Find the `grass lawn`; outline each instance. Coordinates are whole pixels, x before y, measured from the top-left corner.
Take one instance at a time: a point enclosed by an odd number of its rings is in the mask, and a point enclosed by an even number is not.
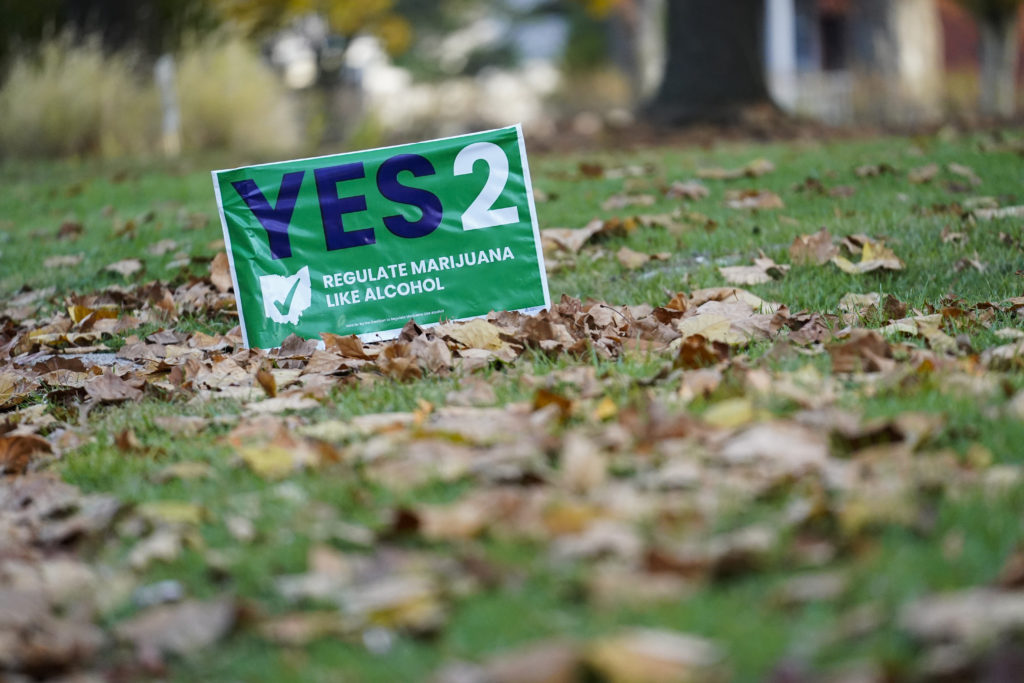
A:
[[[607,151],[531,158],[541,228],[582,228],[593,219],[622,219],[576,250],[548,249],[550,294],[619,307],[656,307],[675,339],[633,344],[604,329],[582,353],[532,342],[514,346],[515,359],[440,367],[413,353],[412,374],[364,359],[313,373],[310,356],[241,352],[223,337],[237,324],[231,297],[209,286],[210,262],[223,248],[208,169],[244,164],[244,159],[200,159],[173,163],[7,163],[0,168],[0,420],[0,456],[11,471],[15,434],[41,434],[57,455],[32,457],[27,474],[6,476],[0,485],[13,492],[36,471],[53,472],[84,494],[108,496],[122,504],[115,518],[86,517],[84,530],[57,546],[42,539],[58,518],[35,517],[20,560],[39,574],[59,560],[78,565],[89,614],[75,622],[99,625],[96,646],[53,654],[33,667],[0,655],[0,670],[113,672],[129,679],[289,681],[455,680],[454,662],[482,680],[522,680],[528,671],[582,670],[606,680],[835,680],[853,671],[877,681],[980,676],[1021,657],[1012,637],[1024,627],[1020,598],[1024,491],[1024,217],[979,218],[984,209],[1024,204],[1024,134],[1004,133]],[[746,319],[710,319],[699,292],[733,285],[783,306],[770,333],[729,337]],[[692,651],[671,640],[662,659],[622,635],[635,626],[702,638]],[[759,284],[732,284],[723,270],[764,257],[784,267]],[[825,228],[831,236],[823,263],[801,262],[793,240]],[[887,266],[855,275],[829,258],[855,264],[884,243]],[[94,384],[112,368],[132,390],[111,398]],[[699,175],[707,196],[681,200],[666,190]],[[49,585],[30,582],[60,619],[71,619]],[[148,338],[167,356],[139,360],[128,351]],[[58,364],[77,347],[91,347],[84,367]],[[174,301],[173,315],[159,315],[160,282]],[[0,494],[0,527],[20,515]],[[13,555],[0,552],[0,576],[15,576]],[[202,303],[183,304],[190,285],[205,286]],[[771,208],[734,208],[761,197]],[[748,166],[737,178],[708,177]],[[228,611],[224,627],[201,632]],[[132,258],[143,267],[106,268]],[[658,257],[628,264],[632,252]],[[254,409],[275,392],[280,402]],[[11,632],[0,606],[0,632]]]

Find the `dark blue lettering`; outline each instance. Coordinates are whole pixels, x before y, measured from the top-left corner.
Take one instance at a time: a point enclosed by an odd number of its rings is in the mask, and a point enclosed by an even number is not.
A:
[[[440,225],[443,214],[443,209],[440,199],[434,194],[426,190],[403,185],[398,180],[398,175],[404,171],[409,171],[415,178],[435,174],[435,170],[430,161],[422,156],[414,154],[400,154],[390,158],[381,165],[377,174],[377,183],[379,191],[384,197],[393,201],[419,208],[422,214],[419,220],[411,221],[400,214],[384,217],[383,221],[388,230],[399,237],[408,238],[416,238],[428,235]]]
[[[276,206],[272,207],[252,178],[231,183],[246,204],[267,232],[270,250],[273,259],[287,258],[291,256],[291,249],[288,230],[304,175],[303,171],[284,174],[279,191]]]
[[[314,172],[327,250],[331,251],[376,243],[373,228],[344,231],[344,214],[365,211],[367,207],[365,195],[339,197],[337,184],[344,181],[365,178],[365,172],[362,162],[353,163],[316,169]]]

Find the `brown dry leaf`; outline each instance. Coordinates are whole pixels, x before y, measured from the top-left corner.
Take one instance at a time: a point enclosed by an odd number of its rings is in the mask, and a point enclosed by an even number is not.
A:
[[[510,345],[501,338],[501,329],[489,321],[479,318],[465,322],[439,326],[435,329],[439,335],[452,339],[463,347],[487,350],[504,354],[512,351]]]
[[[656,257],[651,255],[633,250],[623,245],[615,255],[619,263],[624,267],[630,270],[638,269]]]
[[[688,313],[676,322],[676,327],[684,338],[691,335],[700,335],[712,342],[718,342],[732,346],[742,346],[755,339],[767,339],[777,333],[780,328],[776,323],[776,317],[772,315],[756,313],[754,308],[745,300],[734,299],[730,297],[723,301],[713,300],[702,303],[692,314]]]
[[[941,330],[943,317],[941,313],[899,319],[891,322],[879,330],[883,334],[903,333],[924,338],[931,348],[942,353],[956,352],[957,347],[956,340]]]
[[[102,403],[115,403],[127,401],[137,401],[142,398],[143,392],[108,370],[101,375],[85,383],[85,390],[88,395],[95,400]]]
[[[721,457],[731,464],[740,464],[759,461],[764,461],[770,466],[775,466],[787,471],[800,471],[810,468],[819,468],[825,465],[829,453],[827,435],[815,430],[796,423],[783,421],[775,421],[756,425],[733,437],[724,444],[721,451]]]
[[[719,271],[726,281],[732,284],[747,285],[763,284],[774,280],[781,279],[790,268],[789,264],[778,264],[763,254],[759,257],[754,259],[754,266],[737,266],[719,267]]]
[[[749,190],[731,190],[725,193],[726,207],[741,210],[758,210],[781,209],[785,206],[783,200],[777,193],[767,190],[747,189]]]
[[[705,313],[681,319],[677,324],[677,328],[682,335],[684,339],[693,336],[699,336],[709,341],[718,342],[729,345],[741,345],[749,341],[749,337],[732,329],[730,317],[716,313]]]
[[[276,397],[278,392],[276,379],[270,371],[261,367],[256,374],[257,381],[269,398],[273,398]]]
[[[651,206],[658,200],[653,195],[645,194],[640,195],[622,194],[617,194],[610,197],[601,204],[602,210],[609,211],[614,211],[633,206],[640,206],[644,207]]]
[[[404,342],[393,342],[384,347],[375,362],[376,366],[386,375],[398,381],[412,381],[422,378],[423,371],[409,344]]]
[[[76,254],[52,256],[44,260],[43,264],[44,268],[50,269],[63,268],[68,268],[76,266],[84,260],[84,253],[78,253]]]
[[[587,649],[586,662],[607,683],[714,683],[727,681],[730,677],[723,652],[711,641],[687,634],[663,630],[647,629],[631,629],[620,634],[596,640]]]
[[[178,604],[152,608],[135,617],[118,624],[115,630],[120,639],[133,645],[139,657],[148,661],[158,660],[164,654],[187,655],[214,644],[229,634],[235,626],[238,610],[233,600],[223,598],[208,602],[188,600]]]
[[[876,330],[854,329],[843,342],[829,345],[827,349],[832,359],[833,371],[839,373],[864,372],[885,372],[891,370],[895,367],[895,363],[892,359],[892,348]]]
[[[804,605],[808,603],[834,600],[839,598],[848,588],[850,582],[847,574],[833,570],[801,574],[786,580],[779,588],[777,598],[778,602],[787,607]]]
[[[733,169],[726,169],[719,167],[715,167],[699,169],[697,173],[698,177],[703,179],[720,180],[732,180],[746,177],[751,178],[759,177],[775,170],[775,166],[770,160],[759,158],[749,162],[742,167]]]
[[[666,198],[674,199],[699,200],[709,196],[710,192],[706,186],[698,181],[674,181],[665,193]]]
[[[317,408],[321,404],[315,399],[305,395],[300,391],[294,390],[284,394],[246,404],[245,411],[247,415],[275,415],[290,411],[305,411]]]
[[[931,163],[926,165],[913,169],[908,173],[908,178],[911,183],[920,184],[931,182],[938,174],[941,168],[935,163]]]
[[[574,402],[565,396],[548,389],[541,387],[535,393],[533,398],[532,407],[534,411],[538,411],[550,406],[555,406],[560,416],[563,420],[568,419],[572,414],[574,407]]]
[[[967,233],[963,232],[958,232],[952,231],[948,225],[943,227],[942,231],[940,233],[940,239],[944,244],[953,243],[962,245],[967,243],[968,239]]]
[[[259,632],[262,637],[273,643],[295,647],[303,647],[318,639],[329,637],[339,637],[347,634],[349,630],[346,626],[343,616],[336,610],[322,610],[316,611],[296,612],[274,617],[259,623]]]
[[[138,259],[126,259],[111,264],[105,267],[104,270],[117,273],[127,278],[136,273],[142,271],[144,267],[142,262]]]
[[[225,252],[219,252],[214,258],[210,265],[210,281],[219,293],[225,293],[233,289],[233,285],[228,258]]]
[[[145,449],[132,428],[127,428],[118,433],[114,438],[114,442],[118,449],[124,452],[133,453],[140,453]]]
[[[900,615],[900,625],[914,637],[922,641],[953,643],[977,646],[1020,631],[1024,624],[1024,593],[1017,591],[1006,591],[987,588],[969,588],[961,591],[925,597],[905,606]]]
[[[954,162],[947,164],[947,170],[951,173],[966,179],[971,185],[976,186],[982,184],[982,180],[971,167]]]
[[[969,268],[972,268],[978,272],[983,273],[987,271],[987,265],[979,259],[977,252],[975,252],[973,258],[962,258],[955,262],[953,268],[954,272],[961,272]]]
[[[373,360],[377,355],[377,351],[371,352],[365,349],[361,340],[356,335],[342,336],[330,333],[320,333],[325,345],[325,350],[335,353],[347,358],[353,358],[361,360]]]
[[[991,208],[976,209],[973,213],[974,217],[981,220],[992,220],[1008,218],[1019,218],[1024,217],[1024,206],[1011,206],[1013,207]]]
[[[1024,340],[1020,340],[1012,343],[989,348],[982,352],[981,359],[982,363],[989,368],[996,369],[1024,366]]]
[[[571,491],[585,494],[598,488],[606,482],[608,471],[607,458],[600,451],[599,445],[580,432],[574,431],[567,434],[563,442],[560,460],[562,486]]]
[[[581,648],[573,642],[558,640],[543,640],[500,653],[488,659],[482,667],[484,679],[490,683],[574,683],[580,680],[580,672],[582,655]]]
[[[705,368],[716,364],[727,357],[728,351],[720,352],[705,336],[698,334],[684,337],[680,342],[678,352],[673,364],[674,367],[686,370]],[[726,349],[725,345],[721,345]]]
[[[423,538],[433,541],[443,540],[448,541],[465,540],[473,538],[481,534],[492,520],[493,511],[485,498],[471,496],[455,503],[419,506],[411,513],[419,520],[419,533]]]
[[[75,220],[64,220],[61,224],[57,232],[57,238],[61,241],[69,240],[73,241],[80,237],[84,230],[82,223]]]
[[[887,163],[880,164],[869,164],[860,166],[855,169],[855,174],[859,177],[873,177],[888,173],[891,174],[896,172],[894,167]]]
[[[197,435],[207,427],[210,423],[209,419],[197,416],[162,416],[153,418],[154,424],[164,431],[177,436],[189,437]]]
[[[792,263],[797,264],[824,265],[834,256],[838,254],[838,249],[833,243],[832,236],[826,228],[822,227],[817,233],[798,235],[788,249]]]
[[[438,581],[425,574],[400,574],[385,576],[354,587],[352,591],[343,593],[343,609],[354,621],[371,626],[401,630],[419,634],[436,633],[443,625],[447,617]]]
[[[897,257],[893,251],[884,246],[883,242],[870,240],[865,238],[861,248],[861,261],[855,264],[844,257],[837,255],[832,257],[831,261],[843,271],[852,274],[861,274],[880,269],[891,270],[900,270],[904,269],[904,263]]]
[[[553,251],[562,250],[572,254],[578,253],[589,240],[603,230],[604,222],[599,219],[595,219],[582,228],[577,229],[567,228],[549,228],[541,231],[541,237],[545,251]]]
[[[0,474],[24,474],[33,460],[43,454],[51,454],[53,450],[49,442],[40,436],[29,434],[0,436]]]

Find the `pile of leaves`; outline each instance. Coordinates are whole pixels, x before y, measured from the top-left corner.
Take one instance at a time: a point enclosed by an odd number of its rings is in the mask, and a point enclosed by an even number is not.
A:
[[[856,600],[852,562],[876,552],[893,529],[933,542],[954,559],[970,539],[938,533],[945,501],[1011,498],[1024,487],[1023,466],[988,449],[972,431],[966,449],[949,445],[950,405],[967,400],[983,407],[987,421],[1024,421],[1024,297],[968,302],[953,295],[916,307],[883,289],[876,278],[908,268],[886,236],[858,232],[836,237],[825,228],[712,268],[722,287],[681,287],[651,305],[563,297],[548,310],[532,316],[507,312],[424,328],[410,322],[393,341],[376,343],[325,333],[318,339],[289,338],[273,351],[244,348],[224,253],[200,277],[113,286],[81,296],[26,288],[3,303],[0,324],[0,673],[29,680],[76,676],[125,681],[174,673],[173,665],[241,637],[291,652],[326,639],[388,658],[400,641],[438,642],[473,598],[515,589],[540,571],[559,577],[566,602],[637,616],[755,576],[784,576],[770,599],[782,613],[827,603],[839,613],[775,671],[776,680],[817,680],[806,664],[832,648],[855,648],[881,628],[901,634],[913,663],[882,657],[861,660],[856,680],[945,680],[985,676],[1018,662],[1024,621],[1024,554],[1013,548],[991,583],[939,594],[917,593],[900,605]],[[729,645],[701,633],[650,625],[641,616],[596,632],[583,629],[466,658],[462,649],[437,654],[435,681],[723,681],[735,675]],[[771,189],[730,187],[712,199],[713,183],[761,182],[776,166],[759,158],[734,169],[702,168],[695,179],[666,182],[655,198],[630,184],[650,169],[580,166],[584,177],[623,180],[626,189],[603,202],[609,212],[662,202],[716,202],[739,215],[778,211],[796,196],[848,199],[857,189],[809,178],[783,196]],[[671,212],[594,220],[579,228],[549,228],[541,232],[551,272],[575,269],[584,255],[640,274],[670,265],[676,254],[604,247],[644,231],[718,230],[716,219],[681,206]],[[808,268],[865,283],[828,311],[807,311],[753,293]],[[100,480],[85,492],[60,477],[85,452],[96,461],[145,463],[137,495],[113,495]],[[241,589],[247,556],[274,552],[298,530],[308,542],[298,564],[271,564],[273,575]],[[967,166],[928,164],[905,174],[911,186],[945,182],[950,191],[967,192],[981,181]],[[1012,207],[932,207],[957,214],[965,227],[943,229],[942,243],[963,245],[977,221],[1013,219]],[[414,404],[338,413],[345,396],[369,397],[394,387],[409,388]],[[231,472],[258,480],[264,493],[225,490],[217,515],[189,487],[220,486]],[[873,398],[931,395],[940,408],[873,414],[864,405]],[[308,492],[308,477],[351,483],[352,513]],[[187,558],[199,556],[209,583],[199,591],[173,573]],[[127,282],[145,270],[131,258],[107,267]],[[532,563],[504,562],[495,547],[526,549]],[[861,180],[897,173],[881,163],[857,168]],[[428,400],[414,388],[442,381],[446,390]],[[982,271],[987,265],[965,256],[956,269]],[[139,406],[161,405],[156,414],[129,412]],[[152,432],[175,445],[154,447]],[[126,424],[117,415],[145,415]]]
[[[934,497],[1014,484],[1024,475],[1017,466],[990,467],[984,453],[968,460],[928,445],[942,418],[921,413],[874,421],[839,403],[843,393],[940,377],[945,392],[970,392],[983,402],[1004,391],[995,372],[1024,362],[1024,334],[1005,330],[1006,344],[975,353],[957,342],[950,325],[990,325],[997,315],[1022,317],[1024,298],[970,307],[954,299],[935,311],[911,311],[892,296],[847,296],[841,317],[797,312],[733,286],[676,294],[662,306],[623,306],[568,298],[536,316],[506,313],[424,329],[410,322],[394,341],[373,344],[325,333],[320,341],[291,337],[273,351],[243,348],[237,328],[221,335],[173,329],[182,314],[212,317],[232,313],[233,298],[218,274],[224,259],[216,259],[210,277],[172,289],[156,284],[69,298],[65,309],[44,317],[28,295],[10,303],[0,334],[0,403],[7,421],[0,443],[0,523],[4,528],[0,667],[33,675],[105,666],[104,652],[123,643],[134,654],[131,666],[158,673],[166,655],[186,654],[242,627],[285,646],[332,636],[386,648],[392,633],[429,634],[443,628],[453,603],[502,579],[501,569],[474,562],[473,541],[500,538],[544,544],[552,562],[580,567],[585,598],[597,604],[646,604],[684,599],[704,584],[771,567],[803,570],[781,599],[798,602],[842,594],[845,576],[822,568],[856,547],[871,529],[893,524],[926,529]],[[321,543],[310,549],[307,573],[277,577],[278,594],[296,605],[334,605],[268,616],[227,596],[204,602],[183,598],[174,584],[135,586],[134,575],[194,544],[203,509],[189,502],[128,506],[107,495],[84,495],[46,471],[47,463],[91,438],[87,418],[95,407],[147,399],[185,403],[230,397],[243,407],[226,436],[240,466],[273,481],[310,468],[396,490],[414,490],[433,481],[473,483],[466,494],[448,503],[395,506],[373,527],[337,522],[333,533],[359,549],[345,552]],[[729,672],[721,647],[691,635],[652,631],[628,631],[592,642],[549,643],[478,665],[455,664],[439,672],[440,680],[514,680],[523,665],[567,681],[590,670],[610,680],[634,680],[637,671],[666,672],[667,680],[719,680]],[[343,387],[452,375],[464,380],[444,405],[320,422],[301,417]],[[1006,607],[1001,595],[969,593],[971,621],[944,602],[908,607],[906,627],[927,642],[954,640],[958,665],[970,665],[977,628],[1002,632],[1024,622],[1024,609],[993,617],[980,602]],[[513,366],[525,355],[579,360],[544,377],[520,377],[535,384],[532,401],[500,405],[485,374]],[[725,532],[716,531],[718,518],[784,491],[791,492],[785,513]],[[775,355],[828,356],[832,371],[770,372],[751,360],[748,350],[769,345]],[[600,376],[590,360],[651,358],[659,369],[644,379]],[[666,408],[653,391],[669,392],[679,406],[717,395],[728,384],[736,396],[715,402],[700,416]],[[826,234],[798,238],[793,255],[821,261],[836,258]],[[97,620],[134,593],[135,603],[153,606],[104,630]],[[212,428],[212,418],[164,418],[159,427],[183,437]],[[92,565],[104,543],[132,543],[120,566]],[[167,479],[208,476],[209,465],[182,460],[165,468]],[[645,389],[623,408],[609,398],[610,388],[625,381]],[[254,540],[253,523],[241,516],[225,522],[240,544]],[[143,448],[129,427],[114,444],[124,454]],[[785,418],[763,413],[758,406],[782,400],[792,407]],[[146,322],[167,326],[141,337],[129,333]],[[1024,392],[1004,408],[1024,417]],[[880,316],[889,321],[880,331],[857,324]]]

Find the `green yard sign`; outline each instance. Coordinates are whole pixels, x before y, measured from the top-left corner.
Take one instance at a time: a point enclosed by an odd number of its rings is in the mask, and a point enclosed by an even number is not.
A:
[[[473,134],[366,151],[214,171],[213,178],[246,346],[274,348],[292,334],[316,339],[323,332],[377,339],[393,338],[410,318],[421,325],[483,316],[495,309],[534,312],[550,304],[532,189],[521,127],[516,126]]]

